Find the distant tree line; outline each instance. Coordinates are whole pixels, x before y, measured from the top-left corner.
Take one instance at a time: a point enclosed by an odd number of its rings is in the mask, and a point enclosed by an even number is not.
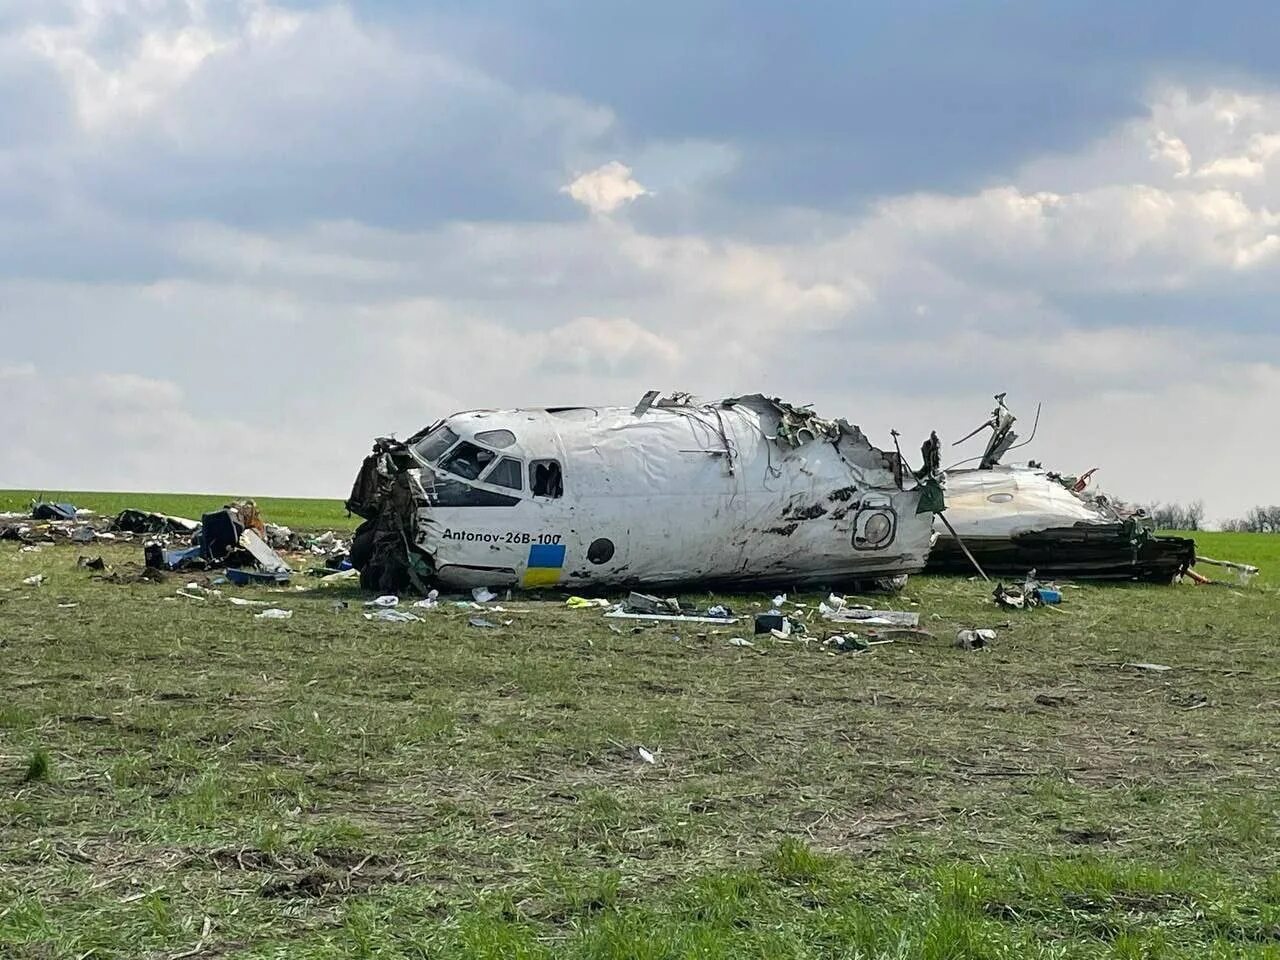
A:
[[[1262,533],[1280,533],[1280,506],[1257,506],[1251,509],[1244,518],[1229,520],[1223,524],[1223,530],[1233,532]]]
[[[1143,508],[1147,515],[1151,517],[1156,527],[1164,530],[1197,531],[1203,529],[1205,510],[1203,501],[1197,500],[1188,504],[1174,503],[1162,504],[1158,503],[1147,505]]]
[[[1142,509],[1152,520],[1157,528],[1163,530],[1196,531],[1204,529],[1205,511],[1202,501],[1197,500],[1187,504],[1175,503],[1145,505]],[[1247,533],[1280,533],[1280,506],[1254,506],[1245,517],[1225,521],[1222,525],[1223,531]]]

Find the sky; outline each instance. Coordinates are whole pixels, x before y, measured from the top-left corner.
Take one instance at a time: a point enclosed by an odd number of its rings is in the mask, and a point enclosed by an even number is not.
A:
[[[883,447],[897,428],[912,453],[932,428],[949,442],[977,427],[1002,391],[1027,428],[1043,403],[1038,435],[1022,453],[1069,474],[1093,467],[1107,492],[1141,502],[1203,499],[1213,522],[1280,499],[1280,322],[1280,59],[1273,54],[1280,10],[1273,2],[844,3],[471,1],[0,0],[0,487],[179,491],[344,497],[373,436],[408,433],[456,410],[478,407],[634,403],[647,389],[684,390],[709,398],[764,391],[851,420]]]

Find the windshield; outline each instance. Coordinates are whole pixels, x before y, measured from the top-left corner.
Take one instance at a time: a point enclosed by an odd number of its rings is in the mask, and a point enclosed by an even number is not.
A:
[[[483,482],[516,490],[522,490],[522,476],[523,472],[521,462],[513,458],[503,457],[485,476]]]
[[[463,440],[439,465],[440,469],[467,480],[476,480],[483,471],[497,456],[495,452]]]
[[[414,451],[418,457],[427,462],[434,464],[439,458],[443,454],[457,442],[458,436],[446,426],[442,425],[433,431],[415,445]]]

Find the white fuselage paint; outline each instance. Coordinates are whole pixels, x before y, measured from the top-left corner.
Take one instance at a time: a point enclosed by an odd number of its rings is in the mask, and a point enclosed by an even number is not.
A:
[[[653,407],[640,416],[621,408],[577,408],[567,411],[480,411],[454,415],[445,424],[464,441],[496,428],[511,430],[517,442],[498,452],[522,460],[524,479],[520,492],[471,480],[472,488],[518,498],[516,505],[443,507],[429,502],[430,465],[411,474],[419,495],[413,541],[432,560],[437,581],[454,588],[487,585],[581,587],[718,582],[743,584],[822,583],[914,573],[924,568],[932,539],[931,516],[915,513],[920,494],[909,477],[906,491],[899,489],[884,456],[855,429],[846,427],[837,443],[817,438],[795,447],[776,439],[777,417],[766,404],[740,403],[731,407]],[[563,495],[557,498],[537,497],[530,492],[529,462],[556,459],[563,469]],[[593,542],[610,541],[613,554],[601,563],[588,558]],[[875,540],[886,525],[877,515],[888,518],[892,531],[881,543],[855,538],[869,532]]]
[[[999,465],[991,469],[953,470],[946,474],[946,516],[962,540],[1004,540],[1032,531],[1080,525],[1101,525],[1117,523],[1121,519],[1114,509],[1103,507],[1069,490],[1042,469],[1018,465]],[[939,536],[946,531],[939,523]]]

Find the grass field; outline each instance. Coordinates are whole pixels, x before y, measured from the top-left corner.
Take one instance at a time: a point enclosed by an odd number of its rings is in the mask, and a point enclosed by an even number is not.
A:
[[[26,511],[34,498],[58,502],[71,502],[79,508],[92,510],[102,515],[115,515],[127,507],[189,518],[198,520],[203,513],[215,510],[234,500],[246,499],[246,495],[210,494],[148,494],[142,493],[0,490],[0,512]],[[349,517],[340,500],[259,497],[254,499],[270,522],[301,530],[354,530],[360,518]]]
[[[835,656],[810,643],[729,646],[734,629],[612,631],[597,611],[569,611],[553,600],[512,600],[509,627],[470,627],[471,610],[436,609],[419,624],[366,623],[355,593],[320,589],[253,594],[294,611],[291,621],[254,620],[255,609],[175,597],[186,577],[162,583],[105,584],[76,566],[74,548],[0,546],[0,956],[35,957],[806,957],[1280,957],[1280,579],[1280,538],[1207,535],[1201,551],[1270,567],[1250,587],[1068,587],[1064,606],[1015,614],[996,610],[984,585],[963,579],[915,578],[893,604],[918,611],[936,638]],[[995,626],[1000,636],[989,650],[962,653],[948,642],[962,626]],[[117,569],[136,559],[137,546],[101,551]],[[729,597],[731,606],[752,611],[762,598]],[[270,518],[305,525],[265,501]],[[303,503],[298,516],[331,516]]]

